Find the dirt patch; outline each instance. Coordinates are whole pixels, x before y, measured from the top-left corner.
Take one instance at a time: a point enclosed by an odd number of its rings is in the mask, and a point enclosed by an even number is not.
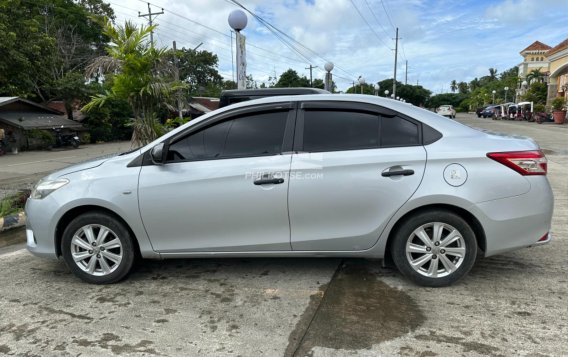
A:
[[[310,303],[289,339],[289,344],[284,356],[306,356],[312,348],[317,346],[335,349],[357,350],[370,348],[375,344],[394,339],[415,330],[425,321],[425,317],[411,297],[402,291],[391,287],[376,278],[376,274],[373,269],[377,263],[361,260],[345,260],[339,267],[329,284],[321,287],[319,293],[312,295]]]

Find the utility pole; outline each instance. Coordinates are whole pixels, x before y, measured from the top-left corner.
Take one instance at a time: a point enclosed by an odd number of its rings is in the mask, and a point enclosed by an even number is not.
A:
[[[310,63],[309,67],[304,68],[310,70],[310,87],[313,87],[312,73],[312,69],[317,68],[317,66],[312,66]]]
[[[150,6],[150,3],[148,3],[148,13],[146,14],[141,14],[140,11],[138,17],[148,17],[149,26],[152,26],[153,24],[153,20],[152,16],[156,16],[162,14],[164,14],[163,7],[161,12],[152,13]],[[151,31],[150,34],[151,45],[153,48],[153,42],[154,44],[153,37],[153,31]]]
[[[406,60],[405,63],[406,64],[405,67],[405,85],[407,84],[408,72],[408,60]]]
[[[174,73],[174,77],[176,82],[179,82],[179,63],[177,55],[176,41],[173,41],[173,54],[175,70]],[[176,94],[177,98],[177,102],[178,114],[180,118],[183,118],[183,114],[181,106],[181,94],[179,89],[178,89]]]
[[[399,37],[398,36],[398,27],[396,28],[395,47],[395,52],[394,71],[393,90],[393,98],[396,98],[396,92],[397,64],[398,44]]]

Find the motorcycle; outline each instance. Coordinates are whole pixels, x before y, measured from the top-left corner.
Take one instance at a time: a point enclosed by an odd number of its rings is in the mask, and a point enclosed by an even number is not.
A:
[[[62,134],[61,131],[63,127],[59,128],[53,128],[53,129],[55,133],[55,147],[69,146],[69,145],[73,147],[74,148],[78,148],[80,144],[80,142],[79,138],[76,133],[74,134]]]

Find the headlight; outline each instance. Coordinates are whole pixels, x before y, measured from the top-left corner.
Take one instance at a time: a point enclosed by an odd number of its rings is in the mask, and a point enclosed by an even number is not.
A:
[[[39,181],[37,185],[33,189],[30,197],[33,199],[42,199],[46,197],[51,193],[69,183],[69,179],[58,179],[54,180],[43,180]]]

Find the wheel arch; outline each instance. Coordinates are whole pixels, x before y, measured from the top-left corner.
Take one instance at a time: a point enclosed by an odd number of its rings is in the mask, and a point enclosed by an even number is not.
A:
[[[398,230],[403,223],[411,217],[422,212],[433,210],[445,210],[456,214],[465,220],[475,233],[476,241],[479,249],[483,254],[486,250],[486,237],[484,229],[478,219],[470,212],[458,206],[447,204],[432,204],[430,205],[420,206],[406,213],[401,217],[397,221],[392,228],[389,233],[384,252],[384,258],[386,262],[392,262],[391,251],[391,246]]]
[[[74,208],[66,212],[59,220],[56,226],[55,233],[55,249],[57,257],[62,257],[61,244],[64,231],[71,221],[80,215],[89,212],[100,212],[112,216],[121,222],[129,232],[132,238],[135,249],[135,254],[140,257],[141,252],[138,239],[129,224],[117,213],[105,207],[94,205],[82,205]]]

